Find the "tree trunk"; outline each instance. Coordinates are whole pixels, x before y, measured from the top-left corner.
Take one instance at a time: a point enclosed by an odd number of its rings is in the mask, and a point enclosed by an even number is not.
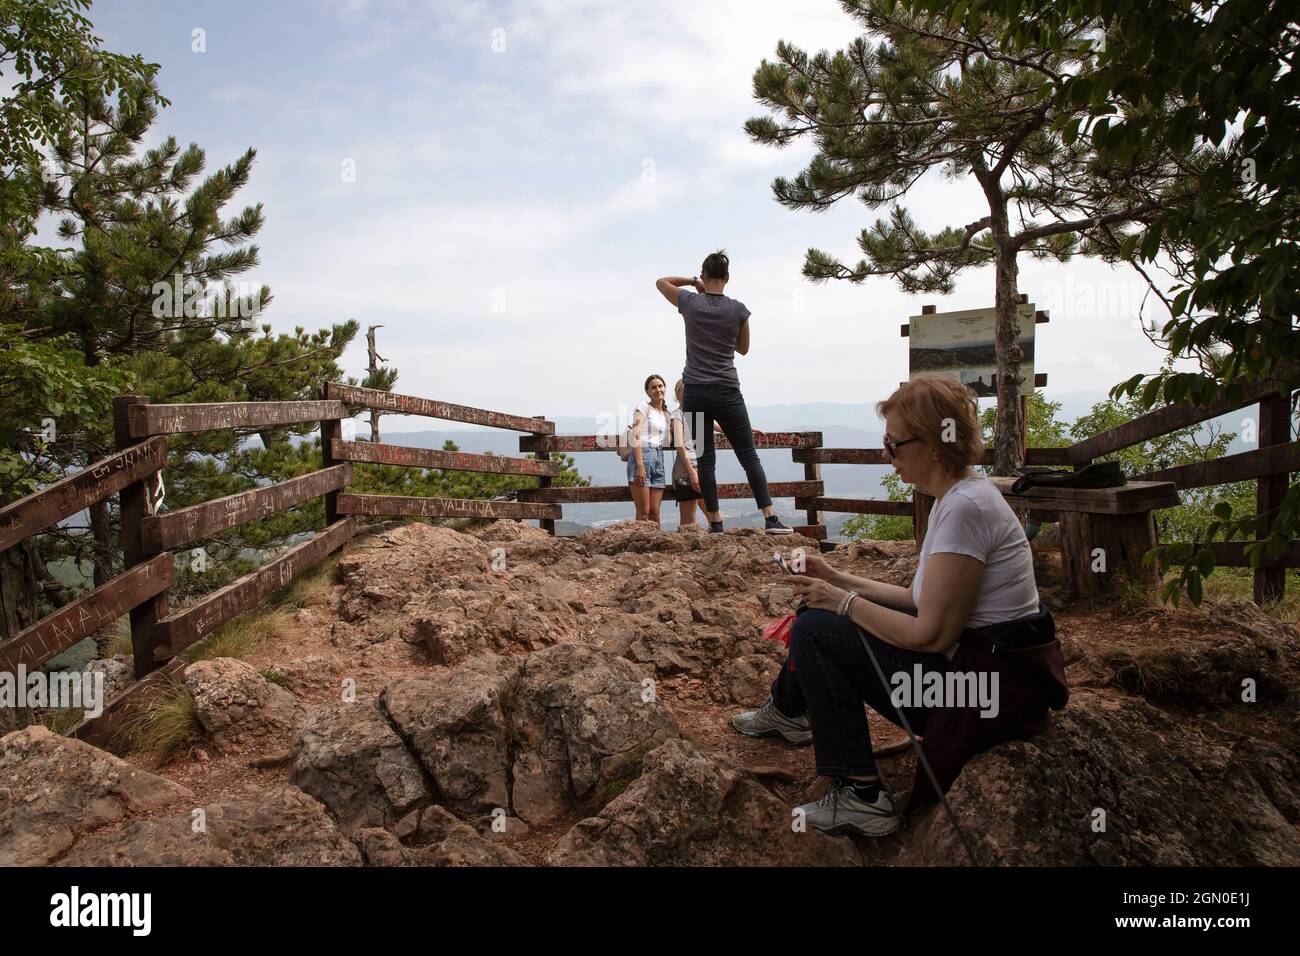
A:
[[[108,501],[99,501],[90,505],[88,509],[94,545],[94,563],[93,580],[96,587],[106,584],[113,577],[112,554],[112,540],[111,520]]]
[[[1010,476],[1023,463],[1020,388],[1020,362],[1023,356],[1018,343],[1019,329],[1016,251],[1011,240],[1007,201],[1000,183],[978,155],[972,161],[972,169],[988,201],[990,212],[989,223],[995,249],[996,373],[996,403],[994,462],[993,475]]]
[[[24,541],[0,553],[0,640],[8,640],[39,619],[39,600],[40,588],[30,550],[31,542]]]
[[[381,359],[377,356],[376,329],[384,326],[370,326],[367,333],[368,351],[368,366],[371,382],[377,382],[379,372],[378,363]],[[371,443],[380,444],[380,435],[379,426],[380,412],[376,409],[370,408]]]
[[[1023,354],[1018,342],[1020,331],[1019,324],[1016,255],[1006,242],[1005,233],[998,237],[999,216],[994,213],[994,230],[997,243],[995,305],[997,316],[995,340],[997,363],[995,446],[994,475],[1009,476],[1023,463],[1020,388],[1020,364]],[[1001,211],[1001,225],[1005,231],[1006,213],[1004,207]]]

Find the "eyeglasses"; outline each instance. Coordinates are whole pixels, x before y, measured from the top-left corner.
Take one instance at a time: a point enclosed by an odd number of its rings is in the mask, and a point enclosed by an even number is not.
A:
[[[912,442],[921,441],[921,437],[913,437],[898,441],[894,441],[887,438],[883,441],[883,446],[890,458],[896,457],[899,448]]]

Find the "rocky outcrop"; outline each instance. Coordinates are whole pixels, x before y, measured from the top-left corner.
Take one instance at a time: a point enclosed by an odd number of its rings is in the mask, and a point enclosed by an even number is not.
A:
[[[130,684],[135,677],[126,657],[122,655],[117,655],[112,657],[93,660],[88,663],[81,669],[88,674],[102,673],[104,675],[103,700],[107,701],[113,698]]]
[[[185,686],[194,699],[197,718],[217,750],[237,751],[290,737],[295,733],[303,715],[303,709],[292,693],[267,680],[246,662],[230,658],[216,658],[191,664],[184,672]]]
[[[464,533],[422,524],[378,526],[354,538],[339,561],[338,583],[316,590],[287,637],[303,641],[263,671],[229,659],[195,663],[185,677],[203,725],[219,752],[180,763],[182,780],[224,793],[235,775],[241,797],[215,797],[203,808],[189,792],[90,748],[34,727],[0,740],[0,862],[430,866],[599,865],[752,865],[965,864],[962,845],[938,806],[916,808],[902,833],[871,842],[792,829],[792,808],[824,792],[810,752],[733,734],[727,716],[763,701],[784,647],[760,636],[764,622],[788,611],[792,594],[770,558],[813,543],[798,537],[775,542],[756,531],[676,534],[634,521],[560,540],[509,520]],[[970,762],[950,796],[982,864],[1295,864],[1300,813],[1300,723],[1294,708],[1300,677],[1300,641],[1294,628],[1245,602],[1220,602],[1200,610],[1090,606],[1057,614],[1073,699],[1047,732],[1031,740],[1003,744]],[[827,560],[856,574],[906,586],[916,565],[910,541],[839,545]],[[912,756],[883,754],[881,768],[896,799],[910,782]],[[339,700],[344,677],[366,690],[354,704]]]
[[[829,837],[810,829],[797,833],[791,825],[793,808],[774,796],[754,778],[698,750],[686,741],[672,740],[645,755],[643,773],[597,815],[579,822],[563,837],[546,862],[558,866],[659,865],[719,865],[724,866],[813,865],[860,866],[859,853],[847,837]]]
[[[527,866],[527,862],[513,850],[490,840],[440,807],[432,806],[411,814],[395,832],[374,828],[363,830],[358,835],[358,842],[366,859],[371,865],[388,866],[451,867],[480,866]]]
[[[1300,836],[1232,748],[1193,732],[1150,704],[1113,691],[1080,690],[1044,735],[1001,745],[969,763],[949,793],[949,800],[982,865],[1291,865],[1300,864]],[[965,864],[969,861],[947,817],[936,804],[920,811],[910,828],[900,862],[919,865]]]
[[[374,699],[338,704],[311,716],[300,731],[300,744],[290,781],[322,802],[347,833],[365,828],[390,826],[430,799],[423,772]]]
[[[587,801],[598,799],[601,789],[633,774],[638,759],[656,744],[679,734],[674,720],[646,682],[648,676],[629,662],[586,645],[561,645],[520,658],[484,656],[426,679],[411,679],[388,686],[382,704],[431,777],[438,802],[467,817],[508,807],[529,825],[547,822]]]
[[[1100,644],[1097,656],[1109,670],[1116,686],[1154,701],[1213,706],[1254,703],[1294,706],[1300,699],[1300,635],[1292,625],[1264,613],[1252,601],[1233,600],[1208,604],[1205,609],[1206,629],[1190,633],[1150,632],[1141,642],[1118,645]]]
[[[343,589],[340,601],[340,614],[345,621],[364,624],[373,630],[387,622],[391,616],[425,595],[441,590],[449,577],[470,572],[487,572],[490,548],[475,537],[447,528],[418,523],[384,526],[359,537],[339,559],[337,574]]]
[[[681,734],[646,673],[629,662],[581,645],[560,645],[527,657],[518,687],[506,710],[513,738],[511,807],[529,825],[548,822],[567,810],[600,797],[601,791],[635,775],[640,758],[657,744]]]
[[[191,809],[177,815],[133,820],[117,831],[96,833],[80,841],[60,864],[72,866],[336,866],[361,865],[362,855],[333,822],[321,804],[297,788],[287,787],[252,798]]]
[[[488,655],[476,658],[454,669],[440,669],[426,678],[414,678],[391,683],[383,692],[381,704],[400,736],[416,755],[433,784],[436,801],[467,816],[509,805],[508,778],[511,762],[511,738],[506,717],[521,665],[517,660]]]
[[[97,828],[194,798],[190,790],[139,769],[84,742],[56,735],[38,724],[0,738],[0,866],[30,866],[50,863],[69,850],[78,837]]]

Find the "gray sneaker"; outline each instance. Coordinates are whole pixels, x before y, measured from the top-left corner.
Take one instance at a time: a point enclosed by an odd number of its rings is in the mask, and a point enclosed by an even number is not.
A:
[[[804,745],[812,741],[812,735],[809,718],[805,715],[793,718],[787,717],[777,709],[770,696],[757,710],[740,713],[731,719],[732,726],[741,733],[753,737],[779,735],[788,742],[797,745]]]
[[[883,836],[894,832],[902,826],[901,818],[895,809],[889,796],[883,788],[874,803],[867,803],[857,796],[850,785],[834,786],[821,800],[798,807],[803,811],[806,823],[817,830],[834,835],[849,833],[862,836]]]

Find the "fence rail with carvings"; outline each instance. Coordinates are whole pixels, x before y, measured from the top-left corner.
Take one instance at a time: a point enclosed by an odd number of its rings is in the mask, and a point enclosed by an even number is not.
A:
[[[0,508],[0,551],[18,545],[97,502],[119,495],[122,573],[0,642],[0,671],[36,670],[67,649],[125,616],[129,618],[135,680],[107,703],[101,716],[78,723],[68,733],[102,744],[112,738],[152,694],[171,684],[187,666],[182,653],[242,612],[250,610],[341,547],[358,531],[358,516],[412,516],[540,519],[553,531],[560,504],[355,494],[346,492],[354,477],[354,462],[534,477],[545,486],[561,469],[545,455],[527,459],[437,451],[343,440],[341,424],[357,406],[525,431],[541,438],[555,433],[552,422],[328,382],[322,400],[271,402],[154,404],[145,396],[123,395],[113,401],[117,453],[31,495]],[[322,467],[304,475],[175,510],[161,510],[157,491],[165,474],[168,435],[223,429],[251,430],[317,422],[322,446]],[[174,583],[174,553],[212,536],[321,496],[325,500],[325,529],[277,554],[241,578],[176,610],[169,606],[169,591]]]

